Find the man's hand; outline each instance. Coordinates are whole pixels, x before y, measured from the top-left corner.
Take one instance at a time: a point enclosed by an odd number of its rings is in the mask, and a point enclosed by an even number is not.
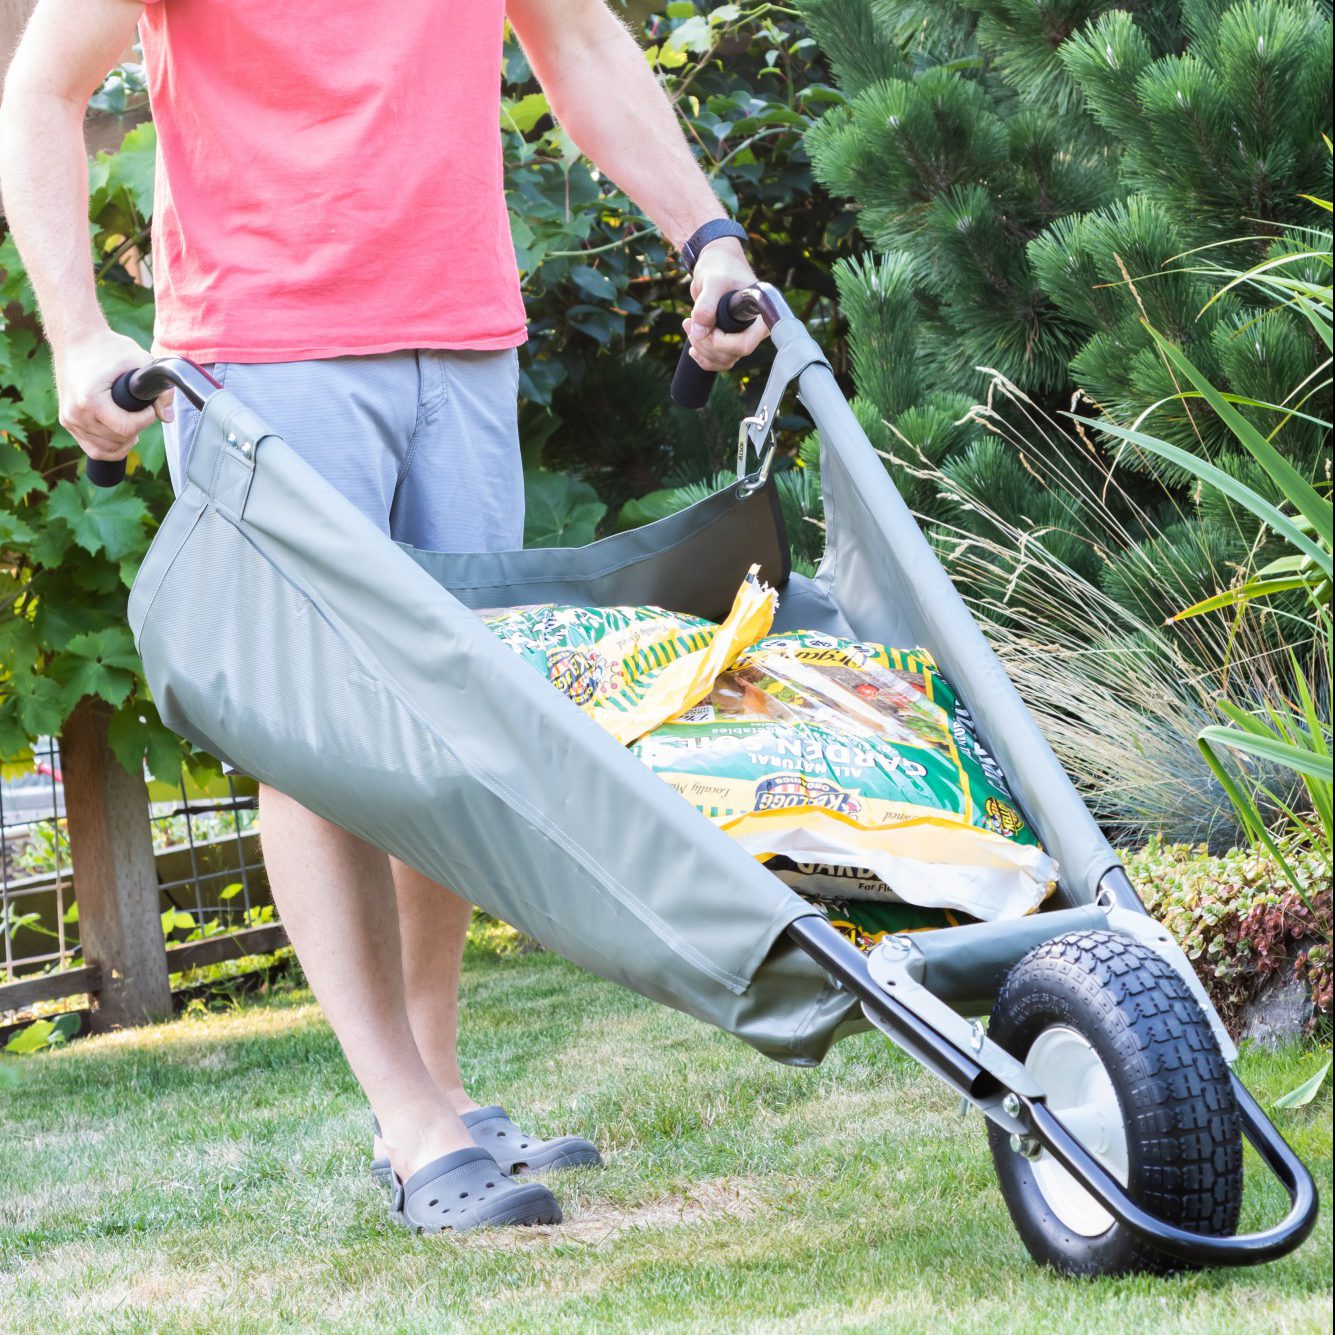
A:
[[[151,360],[150,354],[132,339],[106,329],[81,340],[64,343],[59,348],[55,369],[59,400],[59,421],[92,459],[122,460],[136,444],[140,432],[157,420],[170,421],[173,417],[173,391],[164,392],[150,409],[131,413],[118,408],[111,399],[110,386],[121,373],[138,368]]]
[[[639,206],[673,247],[680,247],[704,221],[720,216],[720,202],[688,146],[675,110],[634,39],[604,0],[506,0],[506,12],[559,122],[581,150]],[[690,291],[695,302],[691,319],[684,323],[694,361],[709,371],[726,370],[758,345],[766,333],[761,321],[741,334],[728,335],[715,332],[715,310],[723,294],[756,281],[738,240],[723,237],[702,249]]]
[[[0,114],[0,166],[8,224],[26,265],[54,357],[62,423],[90,457],[105,460],[123,459],[153,417],[170,417],[170,395],[164,395],[153,409],[129,414],[115,407],[108,392],[116,375],[149,361],[149,354],[133,341],[108,329],[97,299],[88,230],[88,165],[82,121],[91,94],[134,37],[142,5],[138,0],[39,0],[6,75]]]
[[[701,251],[695,267],[690,290],[694,303],[690,317],[683,321],[683,328],[688,338],[690,357],[705,370],[715,372],[728,370],[739,360],[753,351],[768,334],[765,325],[758,319],[742,333],[728,334],[716,330],[716,314],[719,301],[727,293],[757,281],[739,241],[733,238],[722,238],[709,244]]]

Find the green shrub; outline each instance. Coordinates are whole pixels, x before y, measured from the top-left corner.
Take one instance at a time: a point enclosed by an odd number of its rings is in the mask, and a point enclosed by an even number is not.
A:
[[[1119,472],[1161,475],[1171,488],[1138,482],[1141,514],[1124,517],[1134,547],[1116,568],[1079,531],[1080,490],[1062,496],[1013,456],[999,466],[986,423],[960,421],[998,373],[1052,414],[1067,408],[1076,391],[1117,422],[1152,413],[1148,429],[1197,451],[1272,494],[1209,405],[1177,397],[1177,376],[1140,322],[1146,317],[1186,352],[1216,385],[1250,403],[1258,425],[1308,478],[1324,470],[1330,398],[1326,347],[1304,314],[1252,283],[1221,292],[1220,260],[1244,266],[1267,255],[1324,244],[1298,226],[1322,221],[1307,196],[1328,194],[1329,162],[1321,132],[1330,126],[1330,10],[1310,0],[1056,0],[1038,5],[992,0],[925,5],[915,0],[802,0],[802,8],[850,100],[820,119],[807,134],[817,177],[859,207],[859,229],[877,253],[836,269],[862,417],[875,444],[897,456],[891,471],[910,504],[928,516],[987,532],[940,503],[936,473],[987,479],[997,510],[1055,537],[1078,573],[1151,618],[1175,612],[1139,571],[1226,572],[1269,537],[1251,517],[1215,497],[1198,513],[1184,472],[1131,450],[1116,455]],[[1073,466],[1093,455],[1083,440],[1069,439],[1065,449]],[[1318,257],[1310,265],[1314,281],[1330,279]]]
[[[1285,853],[1304,884],[1301,892],[1291,883],[1282,865],[1262,848],[1239,848],[1216,858],[1203,846],[1168,844],[1156,839],[1124,862],[1148,909],[1172,932],[1187,954],[1225,1022],[1236,1032],[1243,1008],[1268,980],[1290,967],[1307,984],[1314,1009],[1314,1021],[1329,1023],[1332,1011],[1332,897],[1329,862],[1320,850],[1291,839]]]
[[[667,388],[682,344],[681,319],[689,309],[688,277],[662,239],[628,199],[572,150],[517,48],[507,48],[505,104],[507,187],[529,321],[529,342],[520,350],[526,461],[577,474],[594,485],[614,516],[627,501],[664,487],[697,481],[725,467],[734,452],[743,398],[755,392],[748,366],[718,385],[709,408],[696,414],[672,407]],[[695,5],[682,0],[646,22],[646,52],[686,129],[687,136],[721,200],[749,232],[752,261],[758,274],[783,288],[793,306],[822,331],[836,365],[840,354],[831,266],[848,243],[853,216],[815,184],[803,134],[841,95],[828,84],[823,58],[795,14],[766,3]]]
[[[11,237],[0,239],[0,301],[10,320],[0,326],[0,603],[0,760],[25,756],[30,738],[57,734],[80,698],[96,697],[112,711],[109,740],[123,763],[136,770],[146,755],[156,778],[178,781],[186,746],[162,727],[147,691],[125,617],[127,594],[170,493],[159,428],[144,431],[124,485],[104,492],[82,480],[82,452],[59,424],[49,356],[38,329],[34,299]],[[151,123],[132,129],[117,154],[100,153],[90,168],[90,236],[102,307],[114,329],[149,343],[153,318],[152,293],[138,281],[147,258],[156,136]]]

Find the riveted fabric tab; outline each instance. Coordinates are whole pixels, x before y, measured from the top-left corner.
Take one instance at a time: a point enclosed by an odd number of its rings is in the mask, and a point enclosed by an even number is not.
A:
[[[243,516],[253,477],[258,453],[264,439],[274,434],[254,412],[224,389],[211,398],[200,421],[188,466],[189,481],[204,490],[224,512],[237,519]]]

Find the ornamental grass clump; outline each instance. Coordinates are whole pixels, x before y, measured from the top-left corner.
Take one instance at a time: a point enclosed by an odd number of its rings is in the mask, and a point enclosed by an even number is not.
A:
[[[1160,502],[1142,505],[1143,478],[1131,490],[1113,455],[1081,437],[1082,459],[1073,461],[1066,433],[1012,384],[994,373],[990,393],[968,416],[983,438],[959,460],[935,466],[901,440],[888,453],[890,466],[933,491],[937,518],[931,532],[941,556],[1058,756],[1115,842],[1137,847],[1156,834],[1173,843],[1204,844],[1217,853],[1249,838],[1246,826],[1196,741],[1201,730],[1215,721],[1220,698],[1255,707],[1291,693],[1292,647],[1311,643],[1310,631],[1295,637],[1283,607],[1260,607],[1241,623],[1225,609],[1178,622],[1172,615],[1198,598],[1201,589],[1226,586],[1236,573],[1200,528],[1198,541],[1170,547],[1162,538],[1181,508],[1165,488]],[[1257,764],[1270,796],[1261,798],[1271,818],[1302,802],[1301,783],[1282,765]],[[1321,663],[1309,652],[1298,660],[1318,683]],[[1033,499],[1022,506],[1013,494],[1021,476]]]

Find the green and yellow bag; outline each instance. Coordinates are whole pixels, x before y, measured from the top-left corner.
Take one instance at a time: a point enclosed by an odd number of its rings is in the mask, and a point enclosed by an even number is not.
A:
[[[926,931],[966,924],[970,919],[947,909],[927,909],[905,903],[886,903],[863,900],[827,899],[803,891],[804,897],[829,920],[849,942],[864,952],[869,952],[888,935]]]
[[[722,624],[652,606],[584,607],[543,604],[479,613],[491,630],[624,745],[631,742],[672,716],[707,697],[717,677],[746,647],[771,629],[776,595],[759,579],[757,566],[751,568]]]
[[[1050,891],[1056,871],[1013,802],[998,767],[980,744],[967,714],[925,650],[906,652],[811,632],[795,632],[762,638],[720,675],[708,696],[631,747],[655,772],[754,855],[858,871],[843,892],[990,919],[1031,913]]]

